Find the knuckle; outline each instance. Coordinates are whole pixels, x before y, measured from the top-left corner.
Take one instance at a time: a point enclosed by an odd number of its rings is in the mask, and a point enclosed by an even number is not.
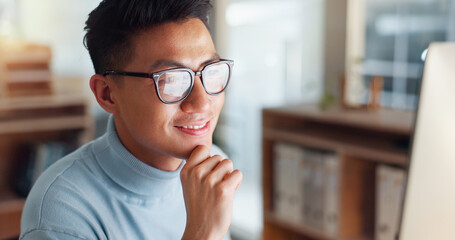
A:
[[[217,184],[217,180],[215,175],[213,174],[209,174],[206,179],[206,183],[211,187],[215,186]]]
[[[199,166],[198,166],[194,168],[193,171],[192,176],[197,179],[202,179],[204,177],[204,173],[203,169]]]
[[[228,159],[224,159],[222,162],[223,165],[232,171],[233,169],[233,164],[232,160]]]
[[[218,184],[217,191],[218,195],[222,198],[226,197],[230,195],[230,189],[224,184],[220,184],[219,186]]]

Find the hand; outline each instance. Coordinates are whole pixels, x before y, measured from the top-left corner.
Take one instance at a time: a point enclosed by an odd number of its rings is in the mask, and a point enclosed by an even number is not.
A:
[[[187,225],[182,239],[199,240],[207,239],[214,240],[221,240],[228,230],[232,217],[232,210],[234,194],[241,182],[243,177],[239,170],[233,170],[233,164],[231,160],[225,159],[218,155],[210,157],[210,149],[206,146],[198,146],[193,151],[181,171],[181,179],[187,215]]]

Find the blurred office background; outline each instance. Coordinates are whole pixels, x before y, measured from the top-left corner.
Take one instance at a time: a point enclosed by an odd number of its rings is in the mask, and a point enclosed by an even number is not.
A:
[[[368,102],[368,86],[373,76],[381,76],[384,84],[380,103],[382,107],[403,110],[411,110],[416,109],[418,90],[423,70],[422,56],[431,41],[455,41],[455,1],[445,0],[289,0],[266,0],[234,1],[224,0],[216,2],[215,21],[214,25],[215,41],[222,56],[235,60],[234,78],[227,92],[225,108],[215,137],[235,162],[236,166],[244,172],[245,177],[236,199],[233,223],[231,227],[247,239],[255,239],[260,236],[262,225],[261,163],[262,159],[261,136],[262,127],[261,108],[298,103],[317,103],[324,99],[339,98],[341,76],[346,73],[347,77],[347,102],[355,106]]]
[[[344,87],[346,102],[354,107],[368,102],[368,87],[373,77],[381,77],[384,83],[380,101],[381,107],[402,110],[414,110],[417,105],[418,89],[422,74],[424,52],[431,41],[455,41],[455,0],[215,0],[213,13],[210,19],[214,40],[221,57],[235,60],[234,74],[226,94],[226,103],[214,139],[229,155],[237,168],[243,171],[244,180],[236,196],[231,231],[238,239],[260,239],[263,225],[261,175],[262,165],[261,131],[262,127],[261,108],[300,103],[319,103],[322,99],[333,105],[340,101],[340,88]],[[0,0],[0,38],[20,38],[28,41],[51,46],[53,53],[51,68],[54,76],[77,76],[84,79],[82,88],[92,100],[88,88],[88,81],[93,71],[89,55],[82,43],[84,23],[89,12],[97,6],[100,1],[86,0]],[[97,122],[97,136],[103,132],[106,115],[93,100],[92,112]],[[340,84],[342,76],[346,76],[345,85]]]

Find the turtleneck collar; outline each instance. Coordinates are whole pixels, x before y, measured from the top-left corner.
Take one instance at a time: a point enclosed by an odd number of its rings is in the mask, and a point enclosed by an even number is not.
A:
[[[108,121],[107,132],[96,144],[95,148],[104,150],[95,152],[96,158],[101,167],[112,180],[126,190],[145,197],[162,198],[175,191],[180,185],[180,172],[184,164],[184,160],[176,171],[164,171],[153,167],[146,164],[131,154],[122,144],[117,134],[113,116],[111,115]]]

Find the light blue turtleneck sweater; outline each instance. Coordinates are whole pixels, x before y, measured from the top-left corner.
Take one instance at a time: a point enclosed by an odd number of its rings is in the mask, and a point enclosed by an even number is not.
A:
[[[163,171],[152,167],[135,158],[122,144],[117,136],[112,115],[109,120],[106,134],[99,138],[87,144],[60,160],[43,173],[33,187],[26,201],[21,220],[21,234],[20,239],[26,240],[53,239],[65,240],[86,239],[99,239],[140,240],[153,239],[162,240],[181,239],[186,225],[186,213],[179,173],[184,163],[174,172]],[[212,149],[212,154],[225,155],[215,145]],[[229,232],[224,239],[230,239]]]

